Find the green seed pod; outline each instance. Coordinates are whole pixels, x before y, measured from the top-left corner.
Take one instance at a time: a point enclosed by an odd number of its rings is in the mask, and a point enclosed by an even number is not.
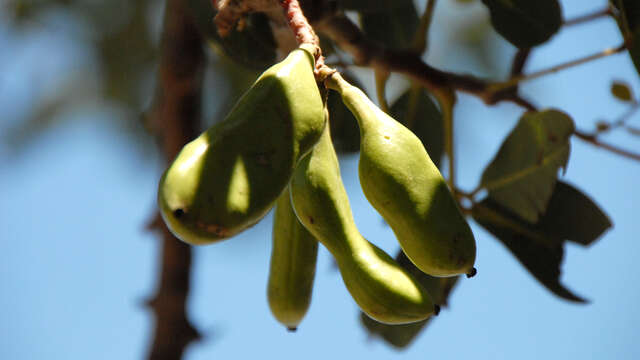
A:
[[[319,138],[325,125],[322,101],[314,76],[314,61],[310,51],[301,48],[291,52],[286,59],[265,71],[242,97],[223,121],[213,126],[184,147],[164,174],[159,185],[158,200],[162,216],[171,231],[180,239],[191,244],[206,244],[230,237],[251,226],[263,218],[287,185],[297,163],[312,147]]]
[[[403,250],[410,260],[422,271],[433,276],[450,276],[466,273],[471,276],[475,273],[474,265],[476,253],[476,248],[474,236],[442,176],[430,158],[418,137],[401,124],[382,111],[359,89],[349,84],[338,74],[334,74],[328,83],[330,87],[340,92],[343,101],[356,117],[360,127],[361,138],[359,168],[360,183],[366,198],[392,228]]]
[[[382,250],[369,242],[360,234],[354,222],[347,195],[341,180],[338,161],[327,126],[322,137],[311,153],[301,161],[292,178],[290,186],[292,204],[299,220],[334,256],[346,287],[363,312],[377,321],[390,324],[399,324],[415,322],[428,318],[436,310],[428,294],[418,282]]]
[[[286,189],[276,202],[272,234],[272,248],[267,292],[268,302],[272,313],[276,319],[291,331],[295,331],[307,312],[311,301],[312,291],[316,268],[316,263],[318,251],[318,243],[311,233],[301,224],[294,213],[290,199],[289,188]]]

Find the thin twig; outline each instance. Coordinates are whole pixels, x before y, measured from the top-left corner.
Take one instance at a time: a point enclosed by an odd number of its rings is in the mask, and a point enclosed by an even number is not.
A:
[[[523,81],[526,81],[534,79],[556,72],[572,67],[576,66],[615,54],[620,53],[626,49],[625,43],[617,47],[606,49],[600,52],[567,62],[545,69],[529,74],[524,74],[517,76],[515,76],[504,82],[492,85],[492,91],[499,91],[514,86]]]
[[[380,70],[375,70],[374,72],[376,92],[377,99],[380,106],[381,110],[388,114],[389,114],[389,107],[388,103],[386,99],[386,91],[385,93],[387,81],[389,77],[389,72],[384,72]]]
[[[413,40],[413,49],[419,54],[421,54],[428,50],[429,42],[429,32],[432,21],[436,3],[436,0],[428,0],[426,6],[425,10],[420,20],[420,23]]]
[[[448,170],[449,174],[447,179],[449,186],[452,192],[456,187],[455,155],[454,142],[454,119],[453,112],[456,100],[455,93],[451,91],[444,92],[440,91],[434,94],[438,100],[442,112],[445,138],[445,151],[448,161]]]
[[[531,52],[531,48],[524,48],[518,50],[515,55],[512,64],[510,75],[511,78],[516,77],[522,75],[525,66]]]
[[[612,127],[617,127],[625,125],[625,124],[631,117],[634,114],[640,109],[640,101],[636,100],[635,99],[627,111],[622,114],[617,120],[612,123]]]
[[[624,5],[623,1],[621,0],[616,0],[616,5],[619,11],[618,18],[624,33],[625,42],[626,41],[631,38],[632,31],[630,27],[629,22]]]
[[[640,161],[640,154],[634,153],[629,151],[604,142],[598,139],[597,135],[593,134],[586,133],[578,130],[574,130],[574,135],[580,139],[585,141],[597,147],[599,147],[622,156],[638,161]]]
[[[606,16],[610,16],[613,14],[610,6],[609,5],[602,9],[601,9],[567,20],[564,21],[564,26],[571,26],[595,20]]]
[[[488,91],[491,84],[470,75],[463,75],[442,71],[430,66],[423,61],[420,55],[413,51],[389,49],[367,38],[351,20],[341,15],[326,17],[314,24],[316,30],[325,34],[353,56],[355,64],[403,74],[427,88],[430,92],[434,93],[443,89],[453,89],[469,93],[479,97],[488,104],[492,104],[502,101],[509,101],[521,105],[528,102],[512,92]]]

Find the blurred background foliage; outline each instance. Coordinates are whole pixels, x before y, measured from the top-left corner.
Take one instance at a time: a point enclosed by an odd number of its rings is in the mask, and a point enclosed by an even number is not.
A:
[[[1,16],[5,26],[20,40],[13,44],[15,54],[30,51],[24,47],[37,46],[28,40],[46,41],[49,36],[64,42],[66,47],[50,50],[50,55],[30,67],[29,83],[20,85],[18,90],[28,93],[29,104],[11,104],[11,130],[1,135],[14,152],[19,150],[58,121],[64,121],[67,113],[80,109],[87,111],[96,110],[111,113],[110,120],[143,152],[152,151],[150,138],[145,126],[145,114],[153,97],[158,58],[158,49],[162,22],[163,0],[112,1],[106,2],[86,0],[8,0],[3,3]],[[206,124],[225,113],[259,73],[276,60],[276,46],[265,16],[261,14],[251,15],[242,33],[235,31],[222,41],[216,33],[212,18],[214,14],[208,0],[190,0],[189,4],[210,46],[205,86],[204,117]],[[451,24],[447,42],[452,49],[439,55],[463,54],[476,75],[490,77],[498,75],[509,61],[504,51],[496,51],[501,45],[486,22],[476,15]],[[398,5],[394,2],[379,1],[379,7],[385,11],[399,11],[405,14],[391,25],[394,31],[375,32],[388,17],[382,12],[362,12],[361,19],[364,30],[371,29],[370,36],[384,43],[405,47],[419,20],[412,1],[405,1]],[[343,135],[337,128],[344,126],[345,136],[357,141],[353,131],[358,128],[336,122],[335,136]],[[353,1],[342,1],[338,4],[347,10],[363,5]],[[344,53],[329,56],[328,63],[338,63],[347,57]],[[343,142],[339,147],[349,152],[357,148],[357,144]],[[331,54],[331,43],[324,47],[325,53]],[[392,88],[391,92],[402,90],[400,85]],[[61,52],[72,52],[72,56],[64,56]],[[365,4],[372,9],[378,9],[372,4]],[[309,4],[313,1],[302,1],[302,5]],[[355,125],[352,120],[344,123]]]

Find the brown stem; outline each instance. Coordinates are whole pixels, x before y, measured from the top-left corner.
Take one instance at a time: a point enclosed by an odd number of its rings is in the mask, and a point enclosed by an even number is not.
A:
[[[158,84],[151,112],[151,126],[158,138],[160,146],[167,160],[173,159],[185,143],[198,134],[203,72],[205,61],[201,37],[186,9],[186,1],[176,0],[167,0],[161,48]],[[200,338],[199,334],[187,318],[185,307],[189,291],[191,263],[191,247],[176,239],[168,230],[158,214],[150,227],[160,231],[162,235],[162,252],[159,285],[154,296],[147,302],[155,317],[155,328],[148,358],[156,360],[181,358],[188,344]]]
[[[518,76],[522,74],[527,61],[531,52],[531,48],[525,48],[523,49],[519,49],[515,55],[512,64],[510,75],[512,77]]]
[[[585,14],[572,19],[567,20],[563,21],[565,26],[570,26],[580,24],[587,22],[606,16],[612,15],[611,7],[607,5],[604,9],[600,9],[595,11],[591,13]]]
[[[430,30],[434,13],[436,2],[436,0],[428,0],[425,10],[420,20],[420,23],[413,40],[413,48],[417,53],[422,54],[428,49],[429,41],[428,37]]]
[[[316,29],[325,34],[353,56],[355,64],[363,66],[367,66],[384,71],[389,71],[401,73],[418,82],[432,92],[436,92],[442,89],[453,89],[473,94],[479,97],[489,104],[493,104],[500,101],[509,101],[519,104],[526,102],[519,95],[512,92],[490,92],[489,83],[469,75],[461,75],[439,70],[428,65],[414,51],[398,50],[389,49],[367,38],[353,22],[342,15],[330,16],[314,25]]]
[[[319,41],[313,29],[304,15],[297,0],[279,0],[281,5],[285,11],[285,15],[287,19],[288,23],[295,35],[298,45],[309,44],[319,47]]]
[[[580,139],[585,141],[593,145],[604,149],[617,154],[640,162],[640,154],[634,153],[629,151],[601,141],[597,136],[593,134],[589,134],[578,130],[574,130],[574,135]]]
[[[493,89],[498,92],[516,85],[521,82],[534,79],[553,73],[599,59],[619,53],[626,49],[626,45],[624,43],[614,48],[609,48],[599,52],[573,60],[553,66],[552,67],[528,74],[522,74],[514,76],[505,82],[501,83],[492,84]]]

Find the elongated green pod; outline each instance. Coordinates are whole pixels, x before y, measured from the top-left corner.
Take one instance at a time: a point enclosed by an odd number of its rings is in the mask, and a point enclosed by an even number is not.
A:
[[[292,204],[299,220],[334,256],[346,287],[363,312],[377,321],[390,324],[398,324],[415,322],[427,318],[436,310],[428,294],[416,280],[396,263],[388,254],[366,240],[359,232],[354,222],[347,195],[341,180],[337,157],[330,138],[328,125],[322,137],[311,153],[301,161],[292,178],[290,186]]]
[[[309,151],[319,138],[325,125],[322,102],[314,75],[314,60],[310,52],[301,48],[291,52],[284,60],[265,71],[242,97],[223,121],[213,126],[184,147],[164,174],[159,184],[158,201],[163,219],[174,234],[183,241],[193,244],[206,244],[230,237],[251,226],[263,218],[287,185],[299,159]]]
[[[275,207],[272,235],[272,248],[267,292],[268,302],[272,313],[276,319],[291,331],[295,331],[307,312],[311,301],[313,284],[315,275],[318,250],[318,242],[313,236],[299,221],[294,213],[291,203],[289,190],[287,187],[277,200]]]
[[[474,265],[476,254],[476,248],[474,236],[442,176],[431,160],[420,140],[408,129],[385,113],[372,103],[362,91],[343,80],[339,74],[334,74],[328,82],[329,87],[336,89],[340,93],[345,104],[357,118],[360,128],[361,138],[359,168],[360,183],[366,198],[392,228],[403,250],[410,260],[422,271],[433,276],[452,276],[465,273],[471,276],[475,273]]]

